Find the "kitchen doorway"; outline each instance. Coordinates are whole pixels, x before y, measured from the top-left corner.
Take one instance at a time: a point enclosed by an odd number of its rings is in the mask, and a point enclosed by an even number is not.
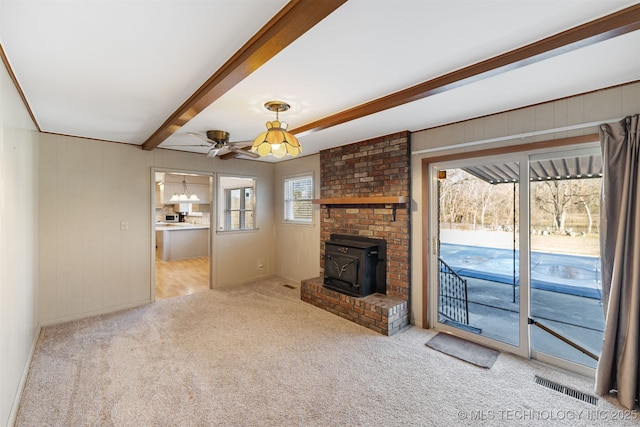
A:
[[[152,181],[153,185],[152,198],[152,275],[151,292],[152,300],[166,299],[205,291],[212,288],[211,271],[211,227],[213,219],[213,176],[198,172],[152,168]]]

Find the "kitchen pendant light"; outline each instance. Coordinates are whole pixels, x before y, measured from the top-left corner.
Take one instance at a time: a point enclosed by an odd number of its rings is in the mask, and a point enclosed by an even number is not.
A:
[[[183,176],[182,187],[182,193],[175,193],[170,197],[170,202],[196,202],[200,201],[197,195],[190,193],[187,187],[186,178],[187,177]]]
[[[288,154],[294,157],[303,151],[296,137],[287,131],[288,124],[285,122],[280,122],[278,113],[282,111],[286,111],[290,108],[289,104],[278,101],[269,101],[264,105],[267,110],[276,112],[276,120],[266,123],[267,131],[262,133],[254,140],[251,151],[262,156],[272,155],[278,158],[283,158]]]

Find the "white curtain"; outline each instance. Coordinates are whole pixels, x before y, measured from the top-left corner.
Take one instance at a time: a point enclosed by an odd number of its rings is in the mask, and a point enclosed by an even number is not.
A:
[[[618,401],[628,409],[635,409],[640,395],[639,363],[640,343],[640,190],[639,159],[640,148],[639,135],[639,115],[635,114],[615,123],[602,125],[600,131],[604,172],[601,208],[601,247],[603,302],[605,314],[605,326],[602,352],[598,363],[595,388],[598,394],[616,393]]]

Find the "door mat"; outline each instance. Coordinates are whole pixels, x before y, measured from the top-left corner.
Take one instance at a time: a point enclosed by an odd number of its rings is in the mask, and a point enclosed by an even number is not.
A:
[[[438,333],[435,337],[431,338],[425,345],[436,350],[480,367],[488,369],[492,367],[500,353],[497,351],[478,344],[474,343],[468,341],[449,334]]]

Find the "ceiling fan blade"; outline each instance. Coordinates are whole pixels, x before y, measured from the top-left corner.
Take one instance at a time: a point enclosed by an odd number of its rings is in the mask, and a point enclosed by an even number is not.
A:
[[[164,145],[161,147],[159,148],[170,147],[211,147],[211,144],[181,144],[179,145]]]
[[[251,141],[228,142],[229,132],[217,131],[207,131],[207,135],[210,134],[217,137],[213,140],[200,134],[192,132],[187,132],[188,135],[199,139],[208,143],[208,145],[196,145],[200,147],[209,147],[211,148],[207,154],[207,157],[214,157],[219,155],[221,150],[226,149],[227,152],[219,156],[221,159],[225,159],[241,155],[252,158],[260,158],[259,154],[251,152],[251,146],[240,147],[236,147],[235,144],[251,143]],[[217,139],[219,135],[220,140]]]
[[[234,147],[232,144],[229,148],[230,151],[236,154],[245,156],[253,158],[258,158],[261,156],[260,155],[251,151],[251,146],[244,147],[240,148]]]
[[[221,149],[213,148],[207,153],[206,157],[212,157],[210,158],[216,157],[220,150]]]

